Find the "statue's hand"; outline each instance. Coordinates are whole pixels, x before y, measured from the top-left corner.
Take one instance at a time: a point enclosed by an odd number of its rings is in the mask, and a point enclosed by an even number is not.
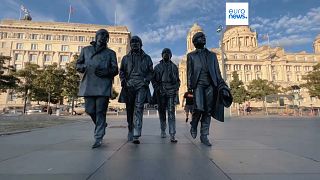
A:
[[[122,80],[121,83],[121,87],[125,88],[126,86],[127,88],[127,84],[126,80]]]
[[[99,68],[98,66],[95,70],[95,75],[99,77],[106,77],[110,74],[109,73],[108,69],[104,68]]]
[[[86,66],[84,65],[80,67],[77,67],[76,70],[80,73],[84,73],[86,69]]]
[[[228,97],[229,95],[228,91],[224,89],[222,92],[222,95]]]

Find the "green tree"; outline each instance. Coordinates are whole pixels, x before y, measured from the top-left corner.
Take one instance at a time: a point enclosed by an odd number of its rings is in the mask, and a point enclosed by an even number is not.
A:
[[[35,81],[37,77],[39,74],[39,69],[38,71],[39,65],[30,63],[26,63],[25,68],[20,70],[15,73],[16,76],[20,79],[19,88],[17,88],[17,91],[23,94],[24,104],[24,108],[23,110],[24,114],[26,110],[26,106],[28,95],[29,97],[36,88]]]
[[[267,95],[278,94],[280,91],[280,86],[275,84],[272,82],[267,80],[257,79],[256,80],[252,80],[248,86],[248,89],[249,95],[251,99],[262,100],[264,105],[265,105],[265,98]]]
[[[239,109],[239,105],[246,101],[248,98],[248,93],[244,86],[243,82],[240,79],[239,81],[239,77],[236,71],[235,70],[232,74],[233,79],[230,83],[231,93],[232,94],[234,103],[236,103],[237,107],[238,116],[240,114]]]
[[[62,68],[58,68],[56,63],[53,64],[46,67],[45,68],[39,75],[36,81],[36,83],[39,89],[40,95],[44,89],[47,94],[47,97],[48,107],[50,106],[50,102],[52,103],[56,103],[61,102],[63,89],[63,84],[65,77],[65,72]]]
[[[12,66],[8,65],[6,67],[7,61],[9,65],[10,63],[11,57],[9,56],[4,56],[0,55],[0,92],[4,92],[8,89],[13,89],[17,88],[19,81],[20,80],[13,75],[14,69]]]
[[[310,71],[307,75],[303,76],[303,80],[306,80],[307,82],[303,84],[302,83],[302,88],[303,87],[307,88],[310,96],[312,97],[316,97],[320,98],[320,63],[319,63],[314,66],[313,67],[313,71]]]
[[[79,89],[80,75],[77,73],[76,68],[76,60],[78,59],[78,55],[74,55],[73,57],[73,61],[67,64],[66,68],[66,72],[63,87],[63,95],[68,98],[68,100],[72,102],[72,113],[74,110],[74,102],[77,97],[78,89]]]
[[[236,71],[235,70],[232,74],[233,79],[230,83],[231,92],[233,96],[233,101],[236,103],[242,104],[244,102],[248,99],[248,93],[244,86],[243,82],[240,79],[239,81],[239,77]]]

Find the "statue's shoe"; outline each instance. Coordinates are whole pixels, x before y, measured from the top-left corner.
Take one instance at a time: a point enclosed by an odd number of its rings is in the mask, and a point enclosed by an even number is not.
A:
[[[194,140],[197,136],[197,129],[192,127],[191,126],[190,133]]]
[[[200,136],[200,140],[202,144],[203,142],[203,144],[208,146],[212,146],[212,145],[207,137],[208,136]]]
[[[165,131],[161,131],[161,138],[166,138],[166,132]]]
[[[171,142],[173,143],[177,143],[178,141],[179,140],[175,139],[175,136],[171,136],[170,139]]]
[[[133,138],[133,141],[131,141],[135,144],[140,144],[140,142],[138,138]]]
[[[98,141],[94,141],[96,142],[92,145],[92,149],[100,147],[102,145],[102,141],[96,140]]]

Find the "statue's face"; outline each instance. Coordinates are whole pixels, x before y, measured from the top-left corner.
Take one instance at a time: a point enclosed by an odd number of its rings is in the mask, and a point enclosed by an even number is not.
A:
[[[204,47],[204,46],[206,43],[206,38],[204,34],[202,35],[198,37],[197,37],[195,45],[196,48],[200,47],[200,48]]]
[[[170,60],[172,55],[171,56],[171,52],[167,50],[168,51],[164,51],[162,55],[162,56],[165,61],[169,61]]]
[[[134,51],[137,51],[141,49],[141,45],[139,40],[135,39],[132,39],[130,42],[131,49]]]
[[[107,33],[103,33],[105,32],[97,34],[96,39],[97,37],[96,41],[97,43],[102,44],[106,44],[107,43],[109,39],[107,35]]]

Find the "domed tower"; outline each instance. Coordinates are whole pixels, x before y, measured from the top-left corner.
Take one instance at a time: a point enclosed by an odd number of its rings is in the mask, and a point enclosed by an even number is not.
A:
[[[193,35],[197,33],[198,32],[203,32],[202,28],[196,23],[194,24],[193,25],[188,33],[187,38],[187,53],[191,52],[191,51],[195,50],[195,48],[192,42],[192,39]]]
[[[257,43],[257,33],[252,31],[249,26],[228,26],[224,34],[223,41],[223,43],[225,51],[251,51],[257,48],[258,44]]]
[[[317,55],[319,53],[320,55],[320,33],[316,38],[313,44],[314,51]]]

